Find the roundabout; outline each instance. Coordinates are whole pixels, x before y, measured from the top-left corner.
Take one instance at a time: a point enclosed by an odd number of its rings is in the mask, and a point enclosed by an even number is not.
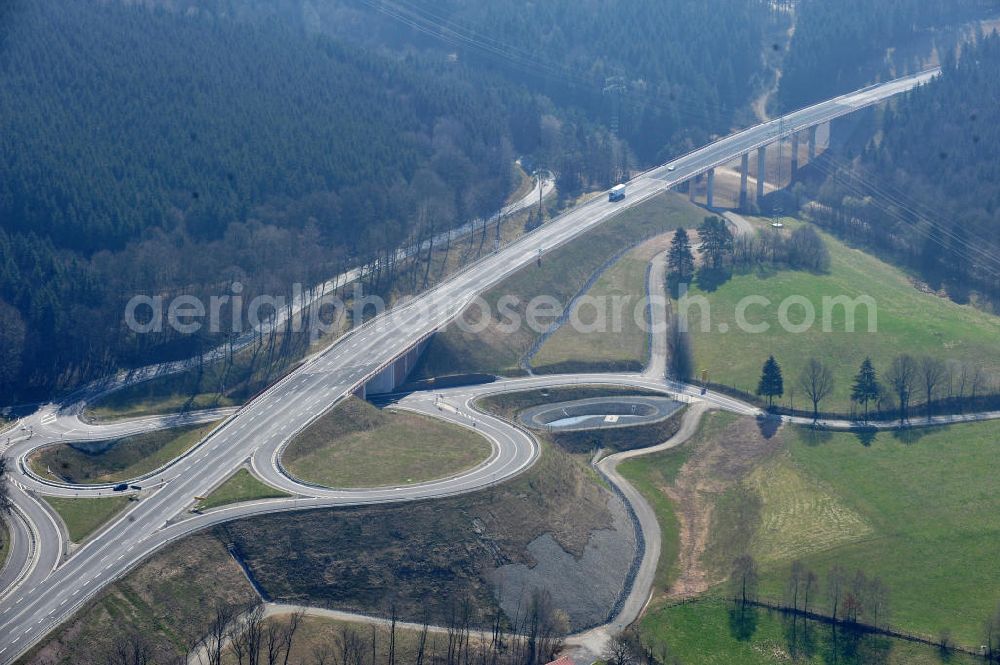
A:
[[[525,410],[520,416],[521,423],[531,429],[561,432],[630,427],[657,423],[667,419],[682,407],[683,403],[667,397],[639,396],[608,396],[543,405]]]

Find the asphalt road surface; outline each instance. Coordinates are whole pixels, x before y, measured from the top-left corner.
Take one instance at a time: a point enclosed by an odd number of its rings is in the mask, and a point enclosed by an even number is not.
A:
[[[64,559],[62,542],[43,525],[52,517],[25,493],[14,491],[15,501],[38,535],[27,572],[0,601],[0,661],[12,662],[108,584],[163,545],[200,528],[229,519],[268,512],[326,506],[405,501],[477,490],[525,470],[537,454],[530,436],[508,441],[512,427],[480,413],[472,426],[492,439],[496,447],[493,461],[462,476],[426,485],[345,492],[302,486],[280,471],[279,454],[291,438],[406,350],[456,317],[477,295],[557,247],[620,213],[698,174],[796,130],[824,122],[878,102],[927,81],[936,72],[927,72],[840,97],[732,135],[630,180],[626,200],[615,204],[600,196],[572,210],[470,266],[432,290],[354,330],[233,414],[192,451],[162,470],[162,482],[145,492],[135,506]],[[299,499],[267,501],[221,509],[202,516],[187,516],[195,497],[209,492],[249,459],[266,482],[301,495]],[[703,399],[724,408],[754,415],[758,410],[722,395],[697,396],[697,390],[635,375],[627,381],[657,383],[690,400]],[[435,410],[441,418],[466,419],[467,403],[452,404],[453,414],[426,402],[412,408]],[[24,422],[39,436],[44,427],[45,409]],[[30,476],[17,475],[16,482],[35,482]],[[571,382],[586,382],[585,377],[572,377]],[[50,493],[50,487],[38,487],[40,493]],[[48,565],[54,556],[57,566],[54,570]]]

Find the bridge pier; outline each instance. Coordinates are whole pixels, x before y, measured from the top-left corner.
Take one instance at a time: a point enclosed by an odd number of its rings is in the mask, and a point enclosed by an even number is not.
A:
[[[766,146],[760,146],[757,151],[757,166],[756,181],[757,187],[756,198],[758,205],[762,202],[765,194],[766,168]]]
[[[741,178],[740,183],[739,206],[740,210],[746,210],[748,201],[748,186],[749,164],[749,153],[744,153],[741,157]]]
[[[797,175],[799,167],[799,136],[797,132],[791,135],[791,179],[794,180]]]
[[[715,169],[713,168],[708,170],[707,175],[707,182],[706,205],[709,209],[713,208],[714,198],[714,191]]]
[[[689,201],[693,204],[696,200],[696,187],[697,181],[700,176],[694,176],[687,181],[688,192],[689,196]]]
[[[810,163],[815,160],[817,149],[817,134],[818,126],[813,126],[809,129],[808,138],[808,159]]]
[[[386,394],[392,392],[406,381],[409,375],[415,368],[423,352],[430,341],[431,337],[427,336],[403,353],[373,376],[366,382],[355,390],[354,395],[364,400],[370,395]]]

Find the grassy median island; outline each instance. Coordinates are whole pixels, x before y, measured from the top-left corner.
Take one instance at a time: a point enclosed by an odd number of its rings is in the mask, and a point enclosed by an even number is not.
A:
[[[43,497],[46,502],[56,511],[66,526],[70,540],[77,543],[81,542],[108,522],[117,516],[126,508],[130,501],[129,496],[113,496],[115,497],[86,498]]]
[[[283,454],[282,463],[291,474],[305,481],[329,487],[344,488],[377,487],[425,482],[455,475],[487,460],[493,450],[489,441],[474,431],[430,417],[404,411],[381,410],[362,400],[352,397],[339,405],[293,439]]]
[[[484,299],[491,307],[493,318],[486,330],[478,334],[464,331],[454,324],[434,337],[415,373],[415,379],[471,372],[487,372],[510,375],[522,374],[521,361],[539,335],[527,325],[518,326],[512,333],[501,330],[497,304],[500,298],[509,295],[516,296],[520,302],[512,307],[523,320],[528,302],[538,295],[552,296],[565,306],[584,288],[590,278],[611,258],[636,244],[681,226],[696,226],[704,216],[704,211],[688,202],[686,198],[674,193],[663,193],[633,208],[625,209],[618,215],[542,258],[541,265],[531,263],[484,294]],[[467,314],[469,323],[478,324],[478,313]],[[552,317],[539,321],[548,325]]]
[[[114,637],[136,629],[153,643],[157,662],[177,662],[193,639],[204,633],[215,602],[248,599],[253,593],[232,551],[262,588],[274,601],[327,607],[385,617],[390,603],[396,604],[401,620],[445,625],[451,613],[468,599],[475,617],[488,622],[497,605],[495,575],[500,568],[512,565],[539,565],[537,543],[551,539],[573,560],[593,551],[592,540],[615,526],[609,506],[610,493],[589,469],[586,456],[572,456],[543,440],[542,456],[534,466],[515,479],[475,493],[429,501],[283,513],[233,521],[189,537],[151,557],[49,637],[26,661],[36,665],[52,662],[80,665],[103,665]],[[617,591],[629,561],[616,561],[587,571],[592,583],[582,591],[590,595],[597,586]],[[325,639],[335,623],[311,619],[300,644],[307,647],[315,639]],[[565,603],[565,609],[584,623],[578,603]],[[403,637],[397,662],[406,662],[407,638]],[[438,635],[436,652],[441,655],[445,637]],[[553,575],[551,586],[562,587],[564,581]],[[504,587],[504,598],[513,596],[515,587]]]
[[[12,531],[8,525],[6,519],[0,519],[0,571],[3,568],[10,553],[10,540]]]
[[[711,331],[701,332],[702,313],[695,303],[688,309],[697,371],[708,370],[711,381],[754,392],[765,360],[772,353],[781,365],[785,376],[785,395],[780,403],[788,407],[793,387],[796,408],[806,409],[811,406],[795,383],[804,365],[813,357],[828,363],[835,374],[834,393],[820,404],[825,411],[849,412],[851,382],[865,356],[870,356],[881,374],[899,352],[976,363],[994,377],[1000,376],[1000,357],[997,353],[997,341],[1000,337],[1000,317],[918,290],[903,272],[860,250],[850,248],[833,237],[822,235],[832,257],[829,275],[787,270],[762,273],[737,274],[713,291],[699,290],[696,279],[689,295],[706,297],[711,307]],[[877,305],[877,332],[869,333],[867,308],[862,305],[856,308],[855,332],[846,332],[844,307],[833,308],[831,332],[823,332],[823,297],[872,297]],[[778,321],[779,305],[789,296],[804,297],[815,307],[816,321],[807,332],[794,333],[783,330]],[[749,295],[767,297],[771,306],[751,305],[745,314],[750,324],[769,323],[770,329],[764,333],[743,332],[736,324],[735,311],[740,300]],[[791,323],[803,322],[803,308],[795,304],[787,314]],[[787,220],[789,228],[799,222]]]
[[[206,424],[186,426],[146,433],[104,441],[57,444],[40,449],[30,457],[29,462],[33,471],[43,477],[75,484],[96,484],[121,482],[130,480],[151,472],[188,451],[217,426],[220,421]]]
[[[205,510],[235,503],[265,499],[287,497],[291,495],[271,487],[254,477],[247,469],[243,468],[231,476],[195,506],[197,510]]]
[[[539,373],[550,373],[592,371],[640,371],[646,361],[649,351],[649,337],[636,320],[636,311],[646,294],[647,274],[650,260],[667,246],[671,234],[666,234],[642,244],[624,255],[603,273],[585,295],[602,305],[604,316],[599,318],[594,306],[586,305],[581,307],[576,317],[583,326],[593,326],[595,330],[577,329],[568,322],[547,339],[532,359],[532,368]],[[614,321],[615,302],[622,303],[620,326]],[[606,326],[599,328],[597,321],[606,321]]]

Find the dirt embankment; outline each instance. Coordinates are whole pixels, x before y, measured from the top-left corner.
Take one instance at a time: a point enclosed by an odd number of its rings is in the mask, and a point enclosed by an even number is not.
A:
[[[730,561],[747,549],[760,513],[760,499],[740,482],[757,467],[783,447],[782,435],[768,423],[762,424],[750,418],[739,418],[726,414],[713,413],[707,417],[704,428],[691,443],[691,453],[673,483],[660,489],[675,503],[680,529],[679,574],[667,595],[672,599],[684,599],[700,594],[724,579]]]

